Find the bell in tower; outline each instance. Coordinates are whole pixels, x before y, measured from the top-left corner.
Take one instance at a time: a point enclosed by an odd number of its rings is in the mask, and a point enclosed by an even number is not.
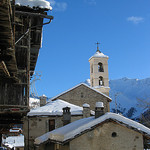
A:
[[[97,50],[95,54],[91,57],[90,58],[89,60],[90,64],[90,76],[91,86],[97,90],[109,96],[109,92],[110,88],[109,87],[108,70],[108,61],[109,57],[103,54],[99,49],[99,44],[101,44],[97,42],[96,45],[97,43]]]

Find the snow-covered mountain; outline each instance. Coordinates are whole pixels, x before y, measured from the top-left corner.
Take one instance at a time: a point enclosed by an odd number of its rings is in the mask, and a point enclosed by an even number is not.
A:
[[[120,79],[112,80],[109,81],[110,89],[110,97],[112,98],[112,102],[110,104],[110,108],[112,112],[116,112],[116,108],[117,109],[117,113],[121,113],[125,116],[133,119],[134,118],[140,115],[146,109],[142,109],[144,108],[139,105],[143,103],[139,100],[148,101],[149,101],[149,106],[150,104],[150,78],[142,79],[133,79],[124,78]],[[40,100],[37,98],[30,97],[30,108],[33,109],[40,106]],[[85,83],[90,86],[90,79],[88,79],[83,83]],[[150,108],[150,106],[148,107]]]
[[[113,111],[115,112],[117,106],[118,111],[119,111],[128,117],[128,115],[134,117],[136,117],[140,115],[144,110],[140,105],[142,104],[142,101],[146,101],[150,103],[150,78],[142,79],[135,79],[121,78],[123,79],[110,80],[109,85],[110,83],[110,96],[112,99],[112,101],[110,105],[111,107],[111,111]],[[129,113],[133,113],[134,114],[129,114]],[[115,101],[116,99],[116,103],[115,105]]]

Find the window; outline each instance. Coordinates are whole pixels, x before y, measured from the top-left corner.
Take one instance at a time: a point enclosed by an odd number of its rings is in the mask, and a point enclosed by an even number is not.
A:
[[[112,137],[116,137],[117,135],[116,131],[115,133],[114,131],[112,134]]]
[[[104,86],[104,84],[103,77],[101,75],[99,78],[99,86]]]
[[[53,120],[49,120],[49,131],[51,131],[55,129],[55,119],[51,119]]]
[[[93,63],[91,66],[91,73],[93,73]]]
[[[103,65],[100,61],[98,64],[98,72],[104,72]]]
[[[81,98],[85,97],[83,96],[83,92],[81,92]]]

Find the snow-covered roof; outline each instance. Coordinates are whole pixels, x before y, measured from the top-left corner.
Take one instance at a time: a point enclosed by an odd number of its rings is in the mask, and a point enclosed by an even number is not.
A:
[[[2,138],[2,144],[10,148],[17,147],[24,147],[24,136],[22,135],[18,136],[10,136],[5,139]]]
[[[56,99],[62,95],[80,86],[83,85],[96,92],[106,97],[111,101],[113,100],[108,96],[104,94],[101,92],[100,92],[92,87],[91,87],[85,83],[84,84],[83,82],[79,84],[63,92],[59,94],[54,97],[53,97],[48,101],[52,101]]]
[[[127,127],[133,127],[130,129],[134,129],[145,135],[149,136],[150,138],[150,129],[139,123],[127,118],[123,116],[118,114],[112,113],[109,112],[100,117],[95,119],[94,117],[84,118],[73,122],[67,125],[60,128],[56,129],[41,136],[35,139],[35,144],[39,145],[40,144],[47,141],[48,140],[56,141],[62,143],[66,141],[70,140],[74,138],[78,135],[80,135],[84,133],[86,131],[91,130],[94,126],[95,128],[97,124],[102,123],[107,120],[111,120],[110,119],[120,124],[124,124]]]
[[[66,107],[70,107],[71,115],[82,115],[83,108],[81,107],[67,102],[59,99],[56,99],[58,100],[48,102],[46,105],[32,110],[26,115],[31,116],[46,116],[48,115],[52,116],[61,115],[63,114],[62,108]],[[91,114],[93,114],[93,111],[91,111]]]
[[[15,4],[21,6],[25,6],[33,8],[34,7],[39,7],[39,8],[52,10],[52,7],[50,6],[50,2],[49,2],[46,0],[15,0]]]
[[[96,51],[96,53],[88,59],[91,60],[93,58],[110,58],[108,56],[103,54],[103,53],[99,51]]]
[[[17,133],[23,130],[20,128],[12,128],[14,129],[10,129],[9,132],[17,132]]]

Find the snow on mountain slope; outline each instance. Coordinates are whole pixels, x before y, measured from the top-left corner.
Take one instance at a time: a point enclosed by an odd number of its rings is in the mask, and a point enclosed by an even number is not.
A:
[[[116,108],[115,101],[116,98],[117,108],[117,113],[121,113],[125,116],[131,118],[137,117],[138,116],[144,111],[143,108],[142,108],[138,106],[139,102],[138,103],[137,99],[145,100],[150,102],[150,78],[142,79],[133,79],[124,78],[120,79],[112,80],[109,81],[110,91],[110,95],[108,95],[112,98],[112,102],[110,104],[110,108],[112,112],[116,112]],[[30,105],[31,109],[33,109],[40,106],[40,100],[36,98],[31,98],[30,96]],[[88,79],[83,83],[85,83],[90,86],[90,79]]]
[[[113,100],[110,105],[112,110],[114,107],[115,109],[115,98],[116,96],[117,108],[117,109],[121,109],[125,108],[124,113],[128,113],[126,112],[132,107],[134,107],[136,110],[134,117],[138,116],[139,115],[143,112],[143,108],[139,107],[138,105],[139,103],[137,99],[145,100],[150,101],[150,78],[142,79],[135,79],[121,78],[123,79],[112,80],[111,79],[109,83],[110,87],[110,96],[112,99]]]
[[[116,107],[117,109],[117,113],[121,113],[125,116],[129,118],[134,118],[138,116],[144,111],[146,111],[141,107],[139,106],[139,102],[137,99],[143,100],[145,101],[149,101],[149,105],[150,103],[150,78],[142,79],[135,79],[121,78],[123,79],[110,80],[109,83],[110,88],[110,92],[109,96],[112,98],[112,102],[110,104],[110,109],[112,112],[116,112]],[[88,79],[83,83],[85,83],[90,86],[90,79]],[[116,100],[116,105],[115,103]]]
[[[40,107],[40,99],[32,97],[30,97],[29,101],[29,105],[30,109],[34,109],[38,107]]]

